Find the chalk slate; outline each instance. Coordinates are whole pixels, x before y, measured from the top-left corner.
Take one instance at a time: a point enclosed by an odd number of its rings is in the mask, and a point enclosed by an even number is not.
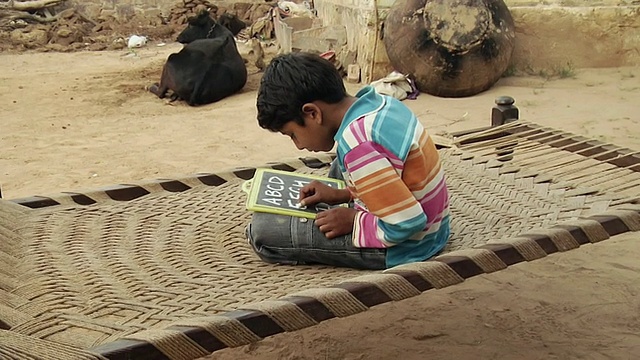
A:
[[[319,204],[313,207],[303,208],[298,207],[299,192],[302,187],[314,180],[320,181],[334,188],[344,189],[346,185],[344,181],[327,177],[271,169],[259,168],[252,179],[247,181],[243,184],[243,190],[248,193],[246,208],[251,211],[272,213],[293,216],[309,218],[314,218],[318,212],[330,207],[326,204]]]

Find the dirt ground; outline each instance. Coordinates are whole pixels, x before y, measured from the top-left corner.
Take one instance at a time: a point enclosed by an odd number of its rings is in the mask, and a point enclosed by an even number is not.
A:
[[[168,104],[143,89],[158,78],[166,56],[180,47],[173,43],[162,47],[151,44],[144,48],[132,51],[0,54],[0,183],[3,198],[15,198],[69,191],[79,191],[120,183],[135,183],[145,179],[164,178],[255,165],[284,158],[303,156],[286,137],[259,129],[255,119],[255,98],[260,76],[254,69],[243,92],[214,104],[193,108],[180,103]],[[213,359],[566,359],[633,359],[640,353],[640,235],[632,234],[527,264],[521,264],[495,274],[477,277],[457,286],[429,292],[409,300],[380,306],[357,316],[330,321],[296,333],[279,335],[249,347],[226,350],[213,355]],[[465,99],[443,99],[421,94],[418,99],[405,101],[434,134],[488,125],[493,100],[500,95],[513,95],[521,112],[521,118],[640,150],[640,68],[576,69],[562,74],[563,78],[523,77],[502,78],[490,91]],[[354,93],[362,84],[348,84],[349,92]]]

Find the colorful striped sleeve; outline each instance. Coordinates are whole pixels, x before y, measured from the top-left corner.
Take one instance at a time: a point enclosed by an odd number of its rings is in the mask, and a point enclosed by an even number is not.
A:
[[[391,247],[410,238],[415,234],[424,230],[427,223],[427,218],[420,203],[400,176],[403,165],[403,161],[379,144],[366,140],[351,150],[344,156],[344,164],[349,176],[350,183],[359,200],[366,205],[367,211],[359,211],[354,222],[353,241],[355,247],[378,248]]]

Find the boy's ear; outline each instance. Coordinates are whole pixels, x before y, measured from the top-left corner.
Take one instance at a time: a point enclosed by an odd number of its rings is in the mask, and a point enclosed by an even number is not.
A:
[[[302,107],[302,111],[304,116],[315,122],[320,125],[321,123],[322,125],[322,112],[321,110],[316,104],[312,103],[305,103]]]

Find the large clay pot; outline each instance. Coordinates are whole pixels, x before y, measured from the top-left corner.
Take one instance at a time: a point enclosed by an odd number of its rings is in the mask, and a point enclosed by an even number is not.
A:
[[[415,76],[417,86],[420,91],[441,97],[461,97],[474,95],[491,87],[501,76],[508,67],[514,49],[515,33],[513,19],[507,7],[502,0],[397,0],[391,9],[384,24],[383,41],[391,63],[397,71]]]

